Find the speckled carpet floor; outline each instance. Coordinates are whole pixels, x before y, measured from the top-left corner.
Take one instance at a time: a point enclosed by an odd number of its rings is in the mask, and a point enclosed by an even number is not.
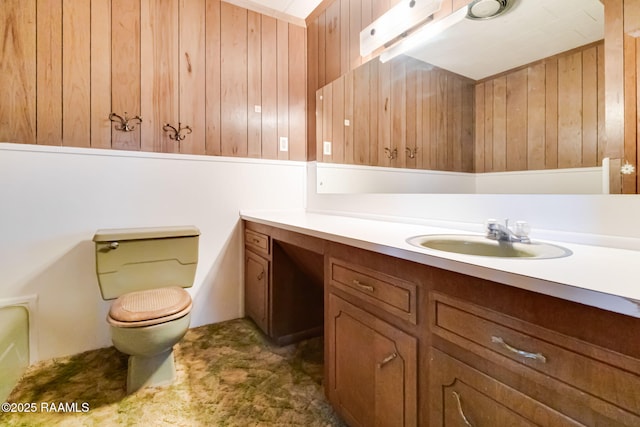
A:
[[[289,426],[344,426],[325,399],[322,387],[322,342],[320,338],[309,340],[296,345],[278,347],[269,343],[249,320],[240,319],[191,329],[174,349],[177,371],[177,380],[169,386],[143,389],[127,397],[125,392],[127,358],[112,347],[36,364],[29,368],[9,398],[9,403],[35,403],[36,413],[0,413],[0,425],[5,426]],[[52,404],[54,409],[64,409],[72,412],[51,412]]]

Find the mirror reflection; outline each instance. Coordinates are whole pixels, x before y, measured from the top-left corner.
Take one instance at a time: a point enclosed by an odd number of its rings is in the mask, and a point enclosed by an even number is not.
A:
[[[609,172],[604,156],[604,6],[597,0],[554,1],[550,0],[519,0],[502,16],[488,20],[459,19],[440,34],[422,41],[421,45],[407,48],[397,45],[387,50],[382,58],[375,58],[317,91],[317,183],[319,192],[536,193],[607,193]],[[550,39],[561,42],[552,46]]]

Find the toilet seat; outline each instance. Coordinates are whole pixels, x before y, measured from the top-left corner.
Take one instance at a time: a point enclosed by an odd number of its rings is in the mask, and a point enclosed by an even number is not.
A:
[[[192,305],[191,296],[182,288],[176,286],[133,292],[121,295],[112,304],[107,319],[110,324],[117,327],[129,328],[156,325],[182,317],[190,312]]]

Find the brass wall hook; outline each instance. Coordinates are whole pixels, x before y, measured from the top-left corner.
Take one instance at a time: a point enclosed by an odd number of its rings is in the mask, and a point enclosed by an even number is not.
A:
[[[185,139],[187,135],[192,133],[192,130],[190,126],[182,127],[180,121],[177,129],[169,124],[168,123],[163,126],[163,130],[166,132],[170,132],[169,135],[169,139],[177,141],[181,141]],[[183,134],[182,131],[189,131]]]
[[[109,120],[116,123],[115,129],[119,131],[128,132],[135,130],[135,125],[129,123],[136,120],[138,125],[142,122],[142,118],[140,116],[136,116],[132,118],[128,118],[127,112],[124,113],[124,118],[112,112],[109,116]],[[116,124],[119,122],[121,124]]]
[[[397,148],[395,148],[392,150],[389,148],[385,147],[385,151],[387,158],[392,159],[398,158],[397,157]]]
[[[405,149],[410,159],[414,159],[415,158],[418,151],[418,147],[416,147],[412,150],[411,148],[407,147]]]

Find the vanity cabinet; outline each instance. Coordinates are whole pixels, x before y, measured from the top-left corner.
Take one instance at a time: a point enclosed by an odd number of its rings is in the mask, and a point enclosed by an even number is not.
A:
[[[486,426],[505,425],[541,425],[640,426],[640,360],[577,338],[572,334],[559,333],[535,323],[438,292],[432,292],[430,306],[431,329],[434,339],[430,369],[431,382],[430,387],[431,400],[430,413],[431,426],[460,425]],[[538,316],[548,314],[539,303],[551,298],[540,296],[529,302],[532,308],[542,309]],[[573,327],[578,328],[583,326],[574,321]]]
[[[245,223],[244,234],[244,289],[245,315],[253,320],[260,329],[277,344],[284,345],[309,337],[321,335],[323,327],[323,287],[322,280],[324,243],[320,240],[287,231],[252,223]]]
[[[340,245],[331,245],[326,257],[325,280],[325,352],[326,393],[335,410],[352,426],[411,426],[424,425],[419,419],[421,376],[420,367],[426,360],[421,361],[419,357],[425,354],[420,332],[421,322],[418,313],[422,293],[420,283],[410,279],[417,271],[417,265],[393,259],[369,252]]]

